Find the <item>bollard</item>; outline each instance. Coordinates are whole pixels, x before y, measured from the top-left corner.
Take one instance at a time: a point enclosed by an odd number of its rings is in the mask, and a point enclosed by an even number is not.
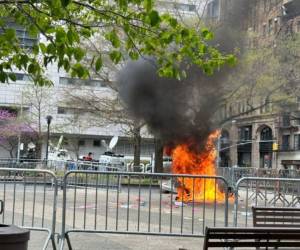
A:
[[[0,224],[0,249],[3,250],[27,250],[28,248],[28,242],[30,238],[30,231],[26,229],[20,228],[13,225],[10,225]]]

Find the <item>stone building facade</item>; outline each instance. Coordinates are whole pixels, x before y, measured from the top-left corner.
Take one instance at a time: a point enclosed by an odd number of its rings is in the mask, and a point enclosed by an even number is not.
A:
[[[98,159],[101,154],[107,150],[104,140],[108,144],[110,139],[114,136],[118,136],[119,140],[117,145],[114,150],[118,154],[123,154],[129,158],[133,158],[134,152],[134,146],[132,137],[128,132],[128,128],[124,125],[112,123],[108,124],[89,122],[92,117],[84,116],[87,112],[78,108],[79,104],[75,103],[71,105],[63,100],[68,93],[75,92],[84,95],[88,93],[94,93],[98,98],[102,97],[112,96],[114,92],[98,79],[81,80],[73,78],[61,70],[59,72],[57,66],[53,64],[45,70],[47,78],[53,82],[53,86],[45,91],[45,103],[41,112],[37,113],[34,107],[37,99],[29,98],[25,96],[34,96],[33,83],[29,75],[24,72],[15,71],[18,81],[7,84],[0,84],[0,110],[3,109],[12,111],[18,115],[33,117],[41,116],[40,126],[43,139],[42,143],[41,156],[44,160],[46,149],[46,137],[47,129],[46,116],[50,115],[53,117],[50,128],[50,143],[56,146],[61,136],[64,136],[63,146],[68,152],[74,160],[92,151],[94,159]],[[157,7],[160,11],[173,13],[177,15],[188,16],[196,16],[195,11],[201,8],[198,5],[188,0],[161,0],[157,2]],[[32,46],[45,38],[41,34],[37,37],[31,37],[25,28],[11,22],[10,27],[15,29],[18,38],[24,47],[30,50]],[[141,154],[141,159],[151,159],[154,152],[154,139],[144,128],[142,131]],[[16,157],[21,149],[21,157],[25,157],[29,143],[25,143],[24,138],[20,137],[20,143],[24,149],[14,147],[13,156]],[[10,158],[10,152],[0,145],[0,160],[6,158]],[[35,122],[29,126],[38,127]]]
[[[248,113],[244,115],[236,117],[222,126],[222,134],[220,139],[219,166],[224,167],[230,167],[235,166],[242,167],[271,168],[300,169],[300,130],[299,113],[300,109],[296,109],[291,112],[279,112],[271,107],[266,106]],[[251,49],[262,46],[276,46],[276,40],[279,35],[283,35],[300,32],[300,0],[251,0],[252,2],[248,23],[248,32],[255,33],[255,36],[249,36],[248,45]],[[213,0],[209,3],[210,8],[214,7],[220,9],[210,10],[206,11],[209,17],[212,13],[219,13],[219,21],[222,21],[223,12],[228,10],[234,1],[230,0]],[[244,109],[243,103],[233,102],[226,108],[224,112],[231,115],[239,112]],[[300,108],[300,98],[294,101]],[[217,17],[211,16],[215,19]]]

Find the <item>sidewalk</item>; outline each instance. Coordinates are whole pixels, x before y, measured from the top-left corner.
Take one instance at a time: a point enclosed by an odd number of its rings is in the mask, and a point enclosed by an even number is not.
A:
[[[203,238],[172,237],[161,237],[145,236],[129,235],[131,236],[123,235],[94,234],[80,233],[82,234],[76,233],[70,235],[72,246],[74,250],[142,250],[201,250],[203,245]],[[31,232],[31,239],[29,243],[29,250],[41,250],[41,248],[45,238],[45,234],[37,232]],[[52,250],[51,242],[49,243],[48,250]],[[66,243],[64,249],[68,249]]]

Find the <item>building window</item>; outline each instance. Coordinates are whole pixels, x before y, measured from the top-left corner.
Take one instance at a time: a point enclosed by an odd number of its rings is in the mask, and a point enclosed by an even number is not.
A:
[[[248,141],[252,140],[252,126],[246,126],[244,127],[240,127],[238,133],[239,131],[239,140],[242,141]]]
[[[294,136],[294,149],[296,150],[300,150],[300,134],[298,134]]]
[[[16,77],[16,81],[32,81],[32,79],[28,74],[20,73],[13,72],[13,75],[14,73]]]
[[[282,150],[289,150],[290,148],[290,135],[283,135],[282,138]]]
[[[104,87],[104,84],[100,81],[99,80],[87,79],[88,80],[74,78],[62,77],[60,77],[59,82],[60,84],[65,85],[81,86],[96,87]]]
[[[66,109],[62,107],[58,107],[57,110],[57,114],[66,114]]]
[[[283,115],[282,119],[282,123],[283,127],[289,127],[290,125],[290,115],[288,114],[284,114],[286,115]]]
[[[161,8],[165,9],[167,11],[172,11],[176,10],[188,12],[195,12],[196,10],[196,6],[195,4],[183,3],[176,2],[170,1],[157,1],[158,6]]]
[[[192,12],[196,10],[196,6],[191,4],[178,3],[174,3],[174,8],[181,11],[185,11]]]
[[[79,140],[78,142],[78,146],[85,146],[85,140]]]
[[[94,140],[93,142],[93,146],[96,147],[100,147],[101,145],[101,141],[99,140]]]
[[[208,4],[207,7],[207,16],[210,18],[215,18],[219,17],[219,0],[214,0]]]
[[[261,134],[261,140],[264,141],[268,141],[272,140],[272,132],[271,128],[267,127],[266,127],[262,129]]]
[[[25,48],[26,49],[32,49],[32,47],[38,43],[38,37],[31,36],[24,26],[22,26],[10,20],[10,21],[8,20],[5,24],[5,29],[14,29],[16,32],[16,36],[19,41],[21,47]],[[0,34],[3,33],[3,29],[0,29]]]

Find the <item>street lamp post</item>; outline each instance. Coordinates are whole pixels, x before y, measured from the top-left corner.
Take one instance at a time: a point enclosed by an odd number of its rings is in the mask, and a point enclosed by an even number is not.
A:
[[[48,153],[49,145],[50,129],[50,125],[53,118],[51,115],[49,115],[46,117],[47,125],[47,134],[46,149],[46,155],[45,159],[46,161],[46,165],[48,162]]]

